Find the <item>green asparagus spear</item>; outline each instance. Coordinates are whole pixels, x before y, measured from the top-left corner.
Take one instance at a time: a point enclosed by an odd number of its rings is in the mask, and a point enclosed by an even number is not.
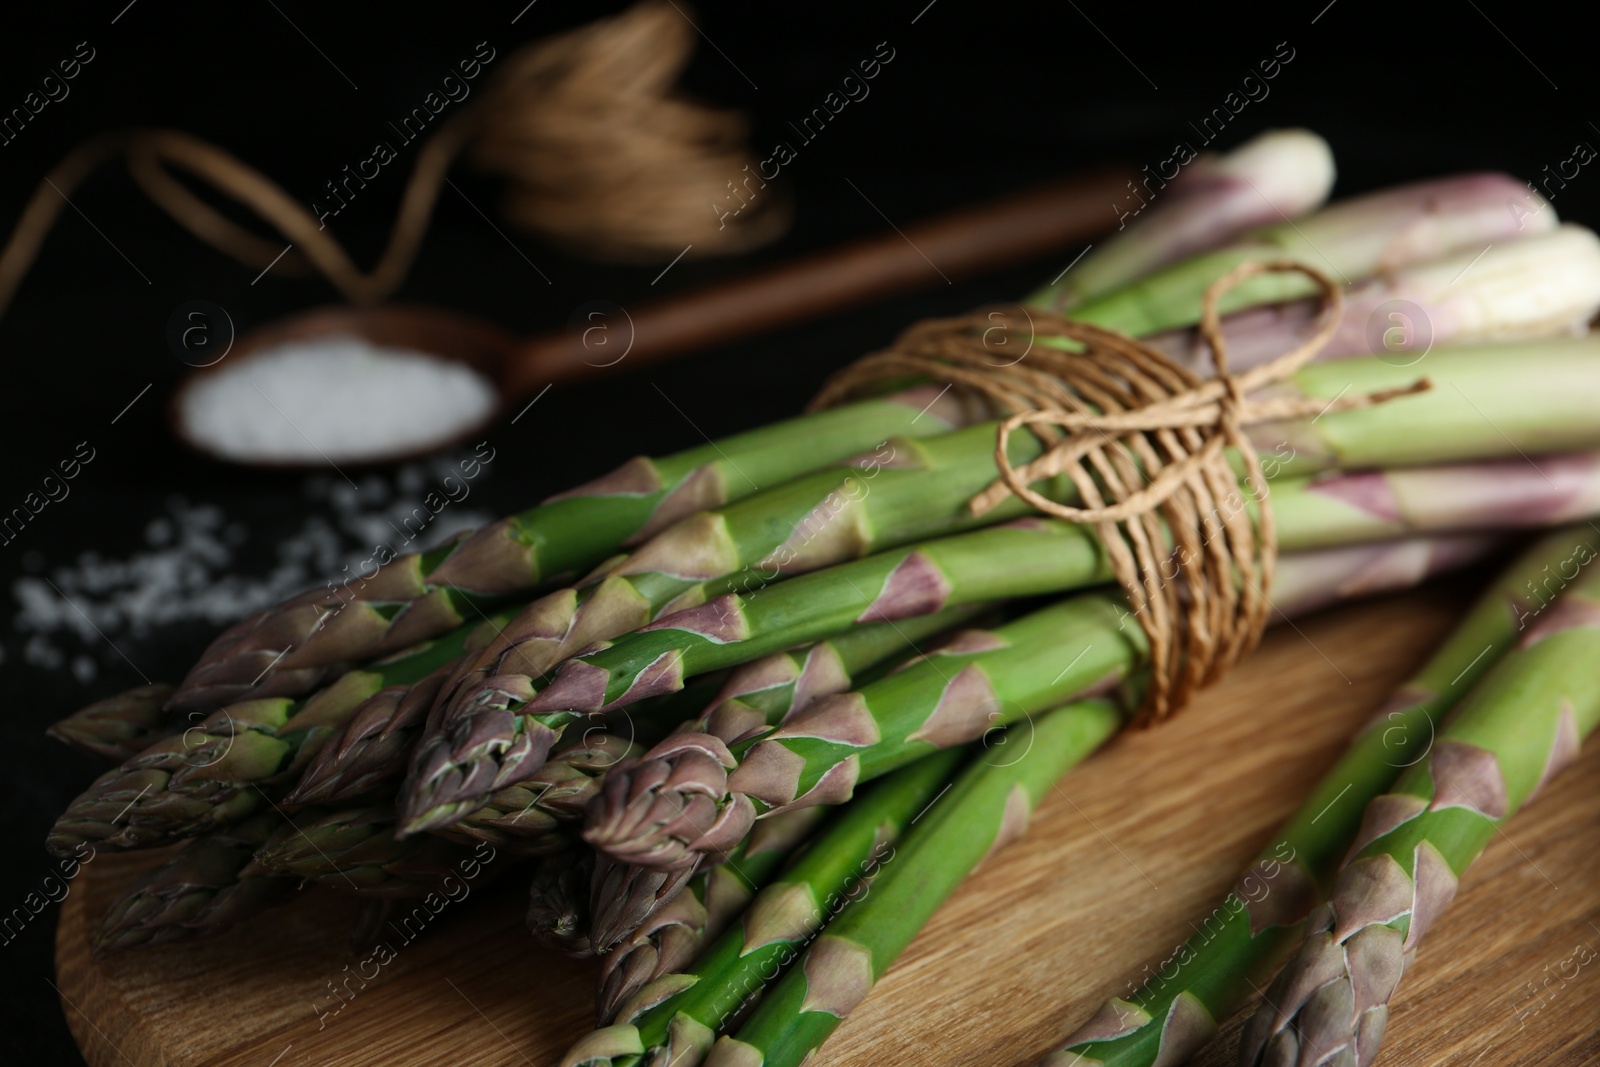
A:
[[[304,816],[282,828],[256,851],[255,861],[264,871],[367,896],[406,897],[422,896],[456,875],[463,860],[473,855],[473,848],[430,835],[400,841],[394,837],[395,816],[392,807],[381,803],[364,807]]]
[[[751,662],[731,673],[708,710],[679,727],[676,733],[712,731],[732,742],[751,731],[762,730],[824,698],[878,675],[918,641],[967,620],[983,609],[972,610],[958,609],[894,624],[876,624],[859,627],[841,636],[800,649],[782,652]],[[672,875],[608,861],[601,863],[605,877],[596,882],[592,911],[602,916],[597,935],[603,952],[651,921],[657,911],[669,907],[691,879],[689,868]],[[712,895],[726,898],[739,892],[735,880],[726,879],[730,891]],[[763,832],[767,848],[774,848],[779,835]],[[800,834],[804,824],[785,830],[785,837]],[[619,989],[615,997],[620,1001],[628,992]],[[718,877],[715,868],[707,876]],[[476,813],[462,821],[472,822]]]
[[[1518,606],[1516,644],[1465,699],[1420,761],[1403,772],[1390,791],[1369,801],[1328,899],[1307,919],[1305,939],[1269,988],[1241,1038],[1241,1062],[1279,1064],[1370,1063],[1377,1054],[1388,1015],[1388,1004],[1428,928],[1442,919],[1464,874],[1497,830],[1577,755],[1582,740],[1600,723],[1600,689],[1593,684],[1594,665],[1600,654],[1600,569],[1588,566],[1597,557],[1593,530],[1572,536],[1569,554],[1551,567],[1558,582],[1556,597]]]
[[[963,422],[968,415],[957,396],[934,401],[938,388],[919,387],[892,397],[866,401],[765,427],[660,459],[636,458],[609,474],[434,550],[375,560],[374,573],[306,593],[236,623],[212,642],[169,704],[176,709],[204,709],[258,695],[299,696],[320,680],[323,667],[386,655],[477,618],[473,604],[516,596],[551,578],[585,571],[623,546],[648,537],[688,514],[735,500],[808,471],[873,448],[892,435],[935,435]]]
[[[349,721],[311,757],[283,801],[287,807],[314,805],[332,808],[344,806],[389,789],[402,773],[416,735],[433,704],[456,667],[447,662],[415,684],[386,687],[364,702],[350,717]]]
[[[93,941],[96,957],[140,947],[212,935],[279,902],[295,889],[295,879],[271,876],[253,867],[252,855],[282,824],[282,819],[270,810],[185,843],[175,856],[146,874],[108,910]]]
[[[1123,717],[1114,703],[1097,700],[1066,705],[1016,729],[1030,735],[1023,757],[978,757],[884,861],[868,893],[847,905],[806,950],[803,956],[766,992],[735,1035],[719,1038],[704,1063],[709,1067],[797,1067],[819,1048],[890,966],[953,891],[988,856],[1025,833],[1031,813],[1062,774],[1093,752],[1119,728]]]
[[[818,809],[786,813],[755,829],[717,861],[694,872],[679,889],[680,874],[670,874],[664,878],[654,872],[609,865],[604,857],[599,857],[592,903],[601,902],[615,910],[608,914],[593,908],[594,924],[591,933],[596,949],[604,951],[597,993],[597,1024],[609,1024],[619,1006],[652,981],[683,969],[743,910],[756,892],[772,878],[792,851],[813,832],[826,813]],[[629,901],[645,902],[643,921],[636,923],[620,906]],[[647,890],[653,885],[666,904],[651,907]],[[614,883],[621,877],[636,889],[625,893]],[[625,923],[634,927],[624,938],[616,935]]]
[[[793,957],[847,898],[862,893],[899,836],[943,790],[966,753],[951,748],[900,770],[845,807],[836,821],[819,832],[781,876],[760,891],[738,921],[688,968],[658,977],[635,991],[615,1012],[619,1022],[586,1036],[562,1059],[562,1067],[633,1066],[644,1061],[689,1066],[710,1044],[722,1021],[732,1015],[747,995],[761,988],[762,976]]]
[[[597,848],[636,863],[670,868],[694,862],[696,854],[739,840],[760,814],[845,801],[855,786],[939,748],[973,741],[995,725],[1115,686],[1140,667],[1146,652],[1145,636],[1117,594],[1095,592],[1077,595],[990,631],[972,631],[928,659],[851,692],[820,701],[775,729],[730,746],[711,735],[673,735],[637,764],[623,764],[609,772],[600,795],[591,808],[584,836]],[[1409,584],[1429,571],[1402,573],[1361,561],[1362,577],[1324,568],[1309,553],[1281,558],[1279,581],[1301,603],[1315,600],[1304,570],[1324,592],[1367,593],[1383,582]],[[1447,548],[1433,562],[1449,566],[1460,559]]]
[[[332,685],[303,701],[275,698],[239,702],[206,717],[200,724],[158,743],[100,777],[68,807],[52,829],[46,845],[55,854],[66,854],[85,841],[99,848],[146,847],[241,820],[271,803],[261,787],[276,787],[293,778],[323,743],[369,700],[387,688],[417,682],[460,654],[472,636],[467,627],[344,676]],[[489,621],[488,626],[503,624],[503,617]]]
[[[1307,478],[1281,479],[1272,489],[1270,499],[1281,535],[1280,542],[1288,552],[1349,545],[1422,533],[1461,530],[1496,530],[1551,526],[1600,513],[1600,452],[1583,452],[1425,467],[1328,473]],[[1256,502],[1246,501],[1253,514]]]
[[[383,794],[390,794],[403,776],[416,741],[422,733],[434,703],[463,658],[455,664],[447,664],[416,685],[387,688],[363,704],[339,732],[313,756],[282,803],[287,807],[306,805],[341,807]],[[670,726],[678,717],[700,706],[715,693],[720,679],[712,675],[696,681],[677,694],[628,709],[616,722],[595,722],[594,727],[638,740],[655,737],[657,728]]]
[[[435,831],[442,838],[468,844],[484,841],[511,854],[529,856],[568,851],[579,840],[578,833],[589,802],[599,792],[601,776],[611,767],[626,758],[637,756],[665,733],[665,729],[630,738],[598,727],[580,731],[557,746],[544,766],[532,778],[494,793],[487,804],[453,825]]]
[[[1533,606],[1526,589],[1549,567],[1558,566],[1581,544],[1595,551],[1600,535],[1585,525],[1549,533],[1523,554],[1485,592],[1459,626],[1422,669],[1397,690],[1239,880],[1227,897],[1196,928],[1200,932],[1174,953],[1174,973],[1153,976],[1126,997],[1111,999],[1044,1062],[1051,1067],[1073,1064],[1136,1067],[1185,1060],[1279,963],[1293,944],[1307,911],[1323,896],[1357,830],[1363,808],[1389,786],[1402,769],[1424,757],[1446,712],[1490,670],[1521,635],[1516,621]]]
[[[170,717],[163,707],[175,688],[168,685],[148,683],[92,704],[58,721],[46,729],[48,735],[81,751],[120,763],[138,754],[150,745],[183,727],[169,723]]]

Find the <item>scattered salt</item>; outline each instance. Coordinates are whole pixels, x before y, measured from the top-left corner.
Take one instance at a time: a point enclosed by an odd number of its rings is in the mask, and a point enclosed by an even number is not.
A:
[[[402,466],[387,477],[371,472],[358,476],[355,486],[332,474],[307,478],[304,494],[316,511],[306,515],[293,533],[276,543],[275,561],[265,573],[236,574],[235,559],[247,546],[248,528],[212,504],[193,504],[177,496],[166,501],[164,514],[145,524],[144,548],[120,560],[85,551],[67,565],[47,566],[43,553],[29,552],[24,569],[35,572],[15,579],[12,588],[15,629],[23,641],[22,660],[38,670],[57,671],[67,667],[85,687],[93,681],[100,663],[126,670],[124,652],[138,662],[141,639],[162,640],[164,627],[200,622],[219,627],[343,573],[343,566],[355,571],[377,543],[388,543],[397,551],[426,550],[457,532],[487,523],[494,516],[455,504],[443,509],[413,542],[401,540],[421,496],[451,474],[459,477],[458,456],[446,456]]]
[[[221,365],[215,370],[198,376],[181,394],[179,418],[187,438],[216,455],[243,462],[304,462],[377,460],[426,450],[446,444],[491,417],[498,400],[494,384],[466,365],[412,350],[380,347],[361,339],[346,337],[287,344]]]
[[[24,661],[31,665],[48,671],[59,669],[65,661],[65,654],[58,648],[40,635],[35,635],[24,645]]]

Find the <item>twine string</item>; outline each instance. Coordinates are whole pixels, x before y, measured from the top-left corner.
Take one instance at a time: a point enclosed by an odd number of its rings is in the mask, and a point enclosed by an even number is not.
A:
[[[1199,329],[1214,358],[1215,373],[1206,379],[1152,347],[1114,331],[1037,310],[1023,311],[1032,344],[1023,358],[1000,365],[985,337],[998,314],[1008,332],[1023,325],[1016,314],[990,310],[913,325],[889,349],[866,356],[829,379],[811,408],[828,407],[889,381],[912,377],[943,381],[981,396],[1005,416],[998,429],[994,454],[997,479],[968,503],[973,514],[982,515],[1013,495],[1043,514],[1091,527],[1099,536],[1109,567],[1147,639],[1150,679],[1134,724],[1149,725],[1171,716],[1257,645],[1269,615],[1278,541],[1264,468],[1247,431],[1252,426],[1366,407],[1430,388],[1426,379],[1401,388],[1325,400],[1296,393],[1284,381],[1316,355],[1336,331],[1343,311],[1343,293],[1332,279],[1305,264],[1281,260],[1243,263],[1208,285],[1202,297]],[[1238,375],[1231,372],[1218,308],[1224,293],[1257,274],[1294,271],[1310,277],[1322,294],[1322,310],[1312,335],[1291,350]],[[1012,435],[1024,429],[1038,437],[1044,451],[1025,463],[1012,463]],[[1065,477],[1077,499],[1065,503],[1062,488],[1036,485]]]
[[[0,256],[0,315],[7,307],[73,189],[102,164],[122,156],[139,188],[191,234],[248,267],[291,275],[319,273],[352,304],[376,304],[398,289],[415,260],[452,164],[459,157],[508,181],[501,209],[512,223],[592,259],[658,263],[692,245],[691,256],[737,253],[770,241],[787,228],[791,203],[776,190],[754,197],[724,219],[710,206],[727,198],[727,183],[755,166],[743,116],[688,100],[673,88],[695,45],[695,30],[675,5],[662,0],[643,0],[625,12],[525,46],[501,61],[477,96],[421,143],[387,244],[371,271],[361,271],[322,219],[266,175],[214,144],[177,130],[135,129],[99,135],[78,146],[48,173],[28,202]],[[171,171],[180,170],[243,205],[275,230],[279,239],[265,238],[234,222],[179,181]]]

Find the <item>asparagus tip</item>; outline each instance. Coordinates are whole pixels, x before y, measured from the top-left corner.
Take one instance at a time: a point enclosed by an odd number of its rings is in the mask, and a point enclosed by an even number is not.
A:
[[[476,709],[423,738],[412,761],[411,770],[401,790],[400,819],[396,835],[401,837],[446,826],[482,807],[497,790],[525,781],[545,765],[558,732],[501,708]]]
[[[591,846],[619,861],[666,871],[694,864],[702,853],[723,851],[736,845],[752,827],[756,814],[752,801],[742,794],[730,794],[727,787],[728,768],[735,761],[722,742],[710,734],[674,734],[641,759],[623,762],[609,769],[600,792],[591,802],[583,837]]]

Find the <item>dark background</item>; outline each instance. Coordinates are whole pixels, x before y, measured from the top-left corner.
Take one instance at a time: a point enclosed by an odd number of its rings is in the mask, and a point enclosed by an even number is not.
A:
[[[702,43],[685,81],[695,94],[749,111],[763,151],[883,40],[897,50],[865,101],[847,108],[784,172],[798,212],[789,237],[745,259],[679,263],[652,289],[659,268],[586,264],[505,227],[520,255],[459,197],[445,191],[419,261],[396,298],[464,309],[522,333],[559,326],[591,299],[629,304],[883,228],[882,219],[845,181],[854,181],[890,219],[902,222],[1108,159],[1154,164],[1282,41],[1296,52],[1263,101],[1248,105],[1218,142],[1224,148],[1272,125],[1307,125],[1330,139],[1340,168],[1338,195],[1459,169],[1501,169],[1533,181],[1584,141],[1599,145],[1592,44],[1549,11],[1493,0],[1407,5],[1346,0],[1278,4],[1267,14],[1229,5],[1074,2],[1033,6],[956,0],[755,5],[695,0],[695,21],[725,56]],[[85,438],[98,452],[63,503],[49,505],[14,543],[0,547],[0,694],[0,808],[6,827],[0,912],[9,911],[53,869],[40,845],[51,818],[99,768],[41,735],[48,721],[147,677],[177,680],[212,631],[200,625],[109,635],[118,646],[55,634],[66,654],[94,659],[94,681],[28,663],[12,587],[17,577],[70,566],[87,550],[118,561],[146,548],[146,528],[174,496],[216,505],[244,531],[232,567],[265,570],[279,540],[305,524],[307,476],[220,468],[176,446],[164,426],[165,398],[184,369],[162,339],[169,314],[189,299],[223,305],[241,331],[335,297],[324,283],[257,275],[187,235],[141,196],[120,166],[106,166],[80,188],[0,325],[0,429],[5,447],[0,506],[8,511]],[[167,125],[218,142],[307,200],[342,165],[362,157],[382,123],[415,104],[453,63],[486,39],[500,52],[622,6],[541,0],[511,24],[525,3],[343,6],[259,0],[227,5],[115,0],[6,14],[0,37],[0,110],[8,110],[82,40],[97,50],[62,102],[50,104],[0,155],[0,228],[8,233],[44,172],[86,136],[127,125]],[[560,389],[518,423],[491,432],[499,458],[474,491],[473,507],[498,515],[643,453],[666,453],[713,437],[794,412],[827,373],[917,318],[1025,294],[1078,250],[1051,259],[588,386]],[[79,1063],[51,985],[54,906],[0,952],[0,1046],[6,1063]],[[401,159],[339,217],[334,230],[360,263],[370,263],[387,235],[410,159]],[[1600,179],[1583,170],[1553,201],[1562,217],[1595,222]],[[454,181],[492,216],[496,185],[459,167]],[[110,421],[150,381],[155,387],[113,426]]]

